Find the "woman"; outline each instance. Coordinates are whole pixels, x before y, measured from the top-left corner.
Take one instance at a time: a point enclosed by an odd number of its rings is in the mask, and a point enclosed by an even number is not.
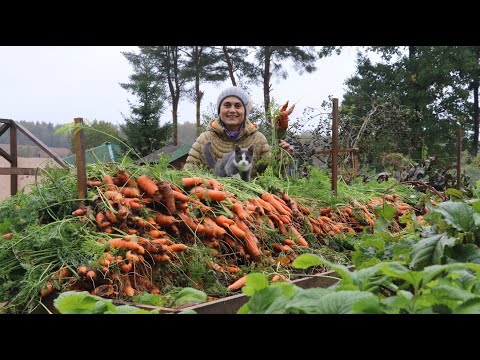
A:
[[[222,91],[219,95],[217,101],[217,111],[219,116],[216,120],[211,121],[206,131],[199,135],[189,152],[184,169],[194,169],[196,165],[202,164],[206,165],[206,161],[204,155],[203,150],[206,143],[211,142],[211,151],[213,155],[218,161],[226,154],[234,150],[235,144],[243,148],[248,148],[251,144],[254,148],[252,178],[257,173],[264,170],[266,164],[261,165],[259,159],[270,156],[270,147],[266,138],[260,131],[259,133],[257,126],[252,123],[247,119],[250,109],[248,94],[239,87],[233,86]],[[282,139],[278,145],[290,152],[294,149]]]

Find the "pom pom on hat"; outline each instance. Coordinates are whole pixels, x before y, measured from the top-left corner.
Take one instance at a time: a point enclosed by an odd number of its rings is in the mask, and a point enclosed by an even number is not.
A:
[[[240,99],[242,102],[244,106],[245,110],[245,117],[248,117],[249,114],[251,109],[251,103],[248,94],[242,89],[236,86],[232,86],[223,90],[219,95],[217,101],[217,112],[219,115],[220,111],[220,106],[223,100],[228,97],[230,96],[234,96]]]

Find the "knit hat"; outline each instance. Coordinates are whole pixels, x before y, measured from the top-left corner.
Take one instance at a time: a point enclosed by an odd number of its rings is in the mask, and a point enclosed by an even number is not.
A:
[[[240,99],[242,102],[244,106],[245,110],[245,118],[247,118],[250,112],[251,105],[249,102],[249,97],[247,93],[243,90],[240,88],[236,86],[232,86],[223,90],[219,95],[217,101],[217,109],[218,115],[220,112],[220,106],[223,100],[228,97],[230,96],[234,96]]]

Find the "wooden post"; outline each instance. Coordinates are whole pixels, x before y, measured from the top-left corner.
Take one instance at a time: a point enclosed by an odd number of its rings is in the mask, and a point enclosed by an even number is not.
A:
[[[10,126],[10,153],[11,163],[10,167],[13,168],[18,168],[17,135],[16,127],[12,124]],[[18,189],[18,177],[17,175],[12,173],[10,176],[11,190],[10,192],[12,196],[16,194]]]
[[[461,188],[461,162],[462,142],[462,130],[461,126],[460,126],[457,131],[457,180],[457,189],[460,190]]]
[[[335,196],[337,195],[337,185],[338,163],[338,98],[333,98],[332,122],[332,191]]]
[[[81,200],[79,204],[83,204],[83,200],[86,198],[87,192],[87,186],[85,152],[85,144],[83,126],[83,118],[75,118],[75,131],[74,135],[76,156],[75,160],[77,172],[78,190],[78,198]]]

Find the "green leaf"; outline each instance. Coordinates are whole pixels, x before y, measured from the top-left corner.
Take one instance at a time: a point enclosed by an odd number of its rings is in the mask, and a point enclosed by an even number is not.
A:
[[[383,217],[380,217],[376,219],[374,223],[374,231],[377,232],[389,232],[388,228],[389,224],[388,220]]]
[[[174,295],[175,300],[174,305],[177,306],[183,306],[188,304],[191,305],[202,303],[207,301],[207,294],[202,291],[190,287],[186,287]]]
[[[453,312],[455,314],[480,314],[480,297],[476,297],[471,299],[470,299],[455,308]]]
[[[242,314],[246,313],[251,314],[285,314],[287,305],[296,292],[303,290],[291,284],[280,284],[277,286],[270,286],[254,293],[247,303],[239,309],[238,313]]]
[[[364,296],[366,297],[360,299],[353,304],[352,308],[352,312],[355,314],[380,314],[384,313],[381,308],[380,301],[380,299],[376,296]]]
[[[324,259],[312,254],[302,254],[296,258],[292,264],[293,268],[302,268],[302,269],[322,264],[327,266],[336,272],[341,276],[344,283],[352,283],[352,272],[350,272],[348,268],[342,265],[334,264]]]
[[[94,296],[85,291],[81,292],[68,291],[60,294],[54,301],[55,308],[62,314],[89,314],[98,313],[98,311],[114,311],[115,307],[110,300],[104,299],[100,297]]]
[[[251,273],[247,275],[246,281],[246,285],[242,288],[242,292],[248,296],[250,296],[263,289],[268,287],[269,283],[267,277],[262,273]]]
[[[444,300],[448,299],[449,300],[461,301],[465,301],[472,298],[477,296],[470,292],[459,288],[452,285],[448,283],[445,279],[441,279],[441,284],[432,288],[431,293],[438,298]]]
[[[399,263],[395,262],[390,262],[388,263],[383,263],[379,264],[380,270],[386,275],[397,278],[402,279],[413,285],[414,287],[418,287],[419,284],[423,277],[423,272],[412,271],[407,268]]]
[[[393,206],[389,204],[385,204],[385,206],[384,207],[380,205],[375,206],[374,211],[376,213],[383,217],[387,220],[391,221],[393,218],[396,212],[396,208]]]
[[[129,305],[124,305],[120,306],[117,306],[115,310],[113,311],[107,312],[107,314],[152,314],[153,312],[133,306]]]
[[[448,250],[448,256],[456,261],[468,263],[467,262],[480,264],[480,249],[478,246],[468,243],[470,244],[459,244]]]
[[[304,313],[306,314],[311,313],[315,313],[315,309],[317,308],[319,302],[323,296],[332,292],[332,289],[324,288],[313,288],[311,289],[299,290],[294,298],[287,304],[286,308],[289,313]]]
[[[142,294],[136,295],[133,299],[133,301],[140,304],[144,304],[156,306],[164,306],[167,302],[165,298],[158,294],[152,294],[145,292],[140,293]]]
[[[349,314],[353,313],[353,306],[358,302],[368,297],[375,298],[377,297],[371,293],[367,292],[353,291],[338,291],[336,292],[331,292],[321,297],[316,304],[312,304],[309,310],[311,314]]]
[[[319,256],[312,254],[301,254],[293,261],[292,265],[294,268],[307,269],[307,268],[319,265],[324,264],[324,260],[319,257]]]
[[[412,247],[412,259],[409,266],[414,269],[421,269],[426,266],[433,264],[440,264],[441,260],[444,255],[444,247],[447,246],[451,247],[455,245],[459,240],[457,238],[449,237],[446,233],[442,233],[423,239],[417,243]]]
[[[443,215],[446,222],[455,228],[460,231],[469,232],[473,232],[475,227],[475,222],[473,218],[474,211],[471,206],[464,203],[448,201],[441,203],[435,208],[431,211],[440,213]]]

